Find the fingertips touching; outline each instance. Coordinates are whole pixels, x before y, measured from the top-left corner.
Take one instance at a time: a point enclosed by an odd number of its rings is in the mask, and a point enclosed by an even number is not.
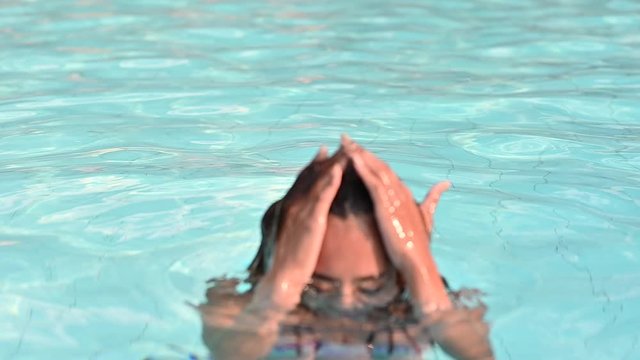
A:
[[[342,133],[341,136],[341,145],[344,147],[349,147],[353,142],[353,141],[349,135],[345,133]]]
[[[341,139],[341,148],[343,148],[344,149],[346,153],[350,154],[356,151],[360,148],[358,144],[346,134],[342,134]]]

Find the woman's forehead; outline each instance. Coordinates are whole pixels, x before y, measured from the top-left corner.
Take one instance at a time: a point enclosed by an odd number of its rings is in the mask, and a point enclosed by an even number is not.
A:
[[[386,270],[389,264],[376,224],[372,217],[364,216],[349,216],[342,218],[335,216],[330,216],[327,223],[327,229],[316,267],[316,272],[332,278],[351,279],[378,276]]]

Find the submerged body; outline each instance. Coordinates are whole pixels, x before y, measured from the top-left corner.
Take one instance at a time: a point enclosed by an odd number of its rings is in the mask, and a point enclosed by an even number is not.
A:
[[[204,339],[216,358],[233,359],[262,358],[274,359],[353,358],[363,359],[372,358],[416,359],[431,347],[431,341],[426,331],[417,324],[404,322],[402,315],[392,320],[388,312],[380,313],[377,321],[369,319],[329,318],[315,314],[307,309],[299,308],[280,321],[276,336],[272,337],[270,326],[265,318],[257,319],[251,324],[241,325],[231,319],[239,317],[251,299],[238,295],[225,305],[216,300],[200,307],[204,318],[212,321],[205,328]],[[215,342],[216,332],[227,331],[234,336],[227,338],[235,342],[231,353],[220,353],[220,344]],[[224,317],[230,322],[222,324]],[[232,345],[228,343],[224,346],[231,349]]]
[[[421,359],[432,347],[437,339],[441,342],[448,342],[450,346],[467,355],[458,355],[457,359],[492,359],[490,346],[486,338],[488,329],[483,320],[485,309],[483,305],[476,303],[478,292],[451,292],[452,299],[460,306],[439,314],[435,319],[422,321],[413,317],[410,302],[405,298],[401,298],[384,308],[380,308],[362,317],[330,316],[315,313],[303,306],[298,307],[283,318],[256,315],[242,320],[244,312],[251,302],[252,295],[248,293],[241,294],[234,290],[239,281],[225,279],[210,288],[207,295],[208,301],[200,307],[204,325],[204,342],[214,354],[214,359],[315,359]],[[272,320],[277,322],[277,327],[273,326]],[[229,336],[219,336],[224,332]],[[226,341],[223,346],[218,341]]]
[[[383,162],[347,138],[343,138],[342,148],[330,158],[323,149],[299,176],[285,197],[271,206],[263,219],[263,239],[257,255],[249,268],[251,291],[238,295],[231,286],[214,285],[207,294],[208,302],[200,307],[204,326],[204,340],[216,359],[254,359],[293,353],[297,357],[362,358],[382,356],[418,358],[424,348],[435,342],[457,359],[493,359],[487,336],[488,329],[482,320],[484,308],[472,310],[454,307],[430,252],[429,245],[435,207],[441,195],[448,187],[448,183],[436,184],[421,204],[416,204],[409,190]]]

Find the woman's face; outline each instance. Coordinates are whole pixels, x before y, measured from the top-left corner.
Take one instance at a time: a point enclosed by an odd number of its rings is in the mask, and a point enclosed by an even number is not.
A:
[[[356,215],[351,215],[344,219],[330,214],[327,223],[327,229],[312,281],[307,287],[303,296],[303,301],[306,306],[319,313],[332,314],[339,316],[363,314],[372,309],[387,306],[395,297],[399,291],[396,272],[386,255],[376,223],[372,216]]]

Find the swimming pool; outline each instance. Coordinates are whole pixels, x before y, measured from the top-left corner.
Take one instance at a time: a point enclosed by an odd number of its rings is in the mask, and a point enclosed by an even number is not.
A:
[[[258,244],[258,220],[266,206],[281,195],[321,143],[336,147],[340,133],[346,132],[389,162],[419,197],[437,180],[450,179],[456,187],[445,195],[438,210],[435,249],[438,263],[453,286],[477,287],[485,291],[497,359],[640,359],[640,105],[640,5],[633,1],[526,1],[446,2],[409,0],[400,2],[224,1],[4,1],[0,5],[0,278],[0,359],[140,359],[147,356],[185,358],[189,353],[204,355],[198,315],[184,303],[202,301],[206,278],[243,270]]]

